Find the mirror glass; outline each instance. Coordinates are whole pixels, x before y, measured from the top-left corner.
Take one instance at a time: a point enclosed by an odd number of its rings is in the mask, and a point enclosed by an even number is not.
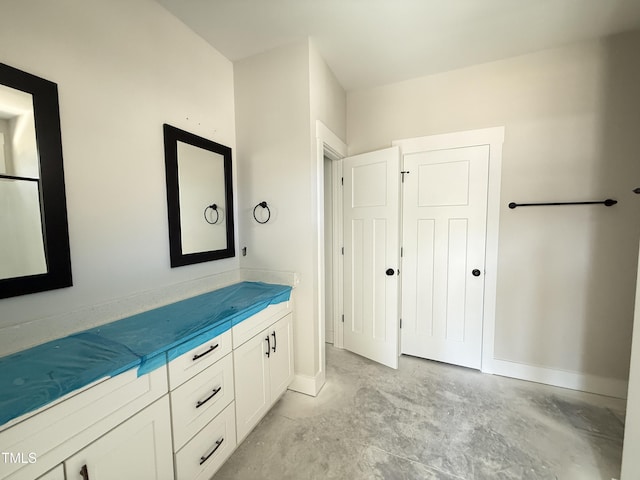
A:
[[[224,166],[224,156],[183,142],[178,142],[178,172],[182,251],[186,254],[214,250],[227,249],[225,203]]]
[[[57,85],[49,81],[0,63],[0,298],[8,297],[65,287],[72,285],[64,183]]]
[[[46,266],[39,193],[40,187],[40,176],[39,161],[36,142],[35,125],[32,95],[0,84],[0,215],[2,227],[0,233],[0,279],[45,273]]]
[[[165,124],[164,130],[170,250],[172,267],[231,257],[235,255],[234,239],[231,167],[231,148]]]

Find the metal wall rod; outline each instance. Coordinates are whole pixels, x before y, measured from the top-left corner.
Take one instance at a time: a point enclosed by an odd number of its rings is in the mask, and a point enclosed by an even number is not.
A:
[[[582,205],[599,204],[603,204],[608,207],[619,203],[615,200],[611,199],[607,199],[603,201],[570,202],[560,202],[538,203],[518,203],[512,202],[507,206],[511,209],[515,209],[516,207],[529,206],[548,206],[571,205]]]
[[[27,181],[39,182],[41,180],[38,178],[25,177],[9,175],[4,174],[0,174],[0,179],[16,180]]]

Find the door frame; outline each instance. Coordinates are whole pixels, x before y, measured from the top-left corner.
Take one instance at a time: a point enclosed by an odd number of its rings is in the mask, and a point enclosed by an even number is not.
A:
[[[489,165],[486,232],[485,262],[482,343],[481,371],[485,373],[493,373],[497,280],[501,177],[502,161],[502,148],[504,141],[505,127],[500,127],[487,128],[411,138],[393,141],[392,145],[401,147],[401,165],[404,166],[404,155],[427,151],[469,147],[483,145],[489,145]]]
[[[621,470],[621,474],[620,478],[624,480],[632,478],[631,475],[637,473],[640,468],[640,459],[637,454],[640,443],[640,409],[639,405],[640,395],[640,263],[637,272],[636,289],[630,365],[624,435]]]
[[[334,253],[332,269],[333,279],[333,301],[334,343],[336,347],[342,348],[342,323],[339,315],[342,311],[343,286],[342,279],[342,258],[339,254],[342,244],[342,199],[340,185],[340,180],[342,176],[342,158],[347,157],[347,145],[322,122],[317,119],[316,124],[316,214],[317,222],[316,226],[317,290],[318,334],[319,342],[318,349],[320,370],[318,380],[316,384],[316,395],[324,383],[326,374],[325,335],[326,330],[325,305],[326,300],[325,281],[325,246],[324,177],[324,162],[326,157],[332,160],[332,175],[333,235],[332,248]]]

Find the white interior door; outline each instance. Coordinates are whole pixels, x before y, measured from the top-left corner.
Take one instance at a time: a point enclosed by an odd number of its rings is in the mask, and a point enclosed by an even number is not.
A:
[[[399,255],[399,147],[348,157],[343,160],[344,193],[344,348],[393,368],[397,368],[399,352],[398,279]]]
[[[403,186],[402,329],[402,353],[478,369],[481,365],[485,253],[489,152],[488,144],[470,147],[436,150],[405,154],[402,161],[405,174]]]

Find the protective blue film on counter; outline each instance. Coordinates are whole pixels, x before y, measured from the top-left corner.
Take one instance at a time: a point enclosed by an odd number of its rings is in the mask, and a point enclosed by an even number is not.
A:
[[[142,313],[86,331],[91,333],[125,345],[142,360],[143,364],[160,353],[169,351],[180,344],[186,343],[190,345],[185,352],[229,329],[234,325],[273,304],[287,301],[292,287],[252,282],[243,282],[200,295],[195,297]],[[147,373],[153,370],[153,363],[151,363],[138,373]],[[213,330],[212,336],[203,339],[201,335],[209,330]],[[202,338],[202,343],[192,342],[197,337]],[[169,362],[177,356],[168,357]]]
[[[217,336],[270,305],[288,301],[292,287],[254,282],[243,282],[135,315],[73,335],[28,349],[0,359],[0,425],[23,414],[34,410],[101,378],[113,376],[138,366],[138,375],[149,373],[169,361]]]
[[[43,344],[0,359],[0,425],[12,419],[41,407],[75,390],[90,384],[99,379],[115,375],[136,366],[140,363],[139,358],[122,345],[87,334],[78,334]]]

